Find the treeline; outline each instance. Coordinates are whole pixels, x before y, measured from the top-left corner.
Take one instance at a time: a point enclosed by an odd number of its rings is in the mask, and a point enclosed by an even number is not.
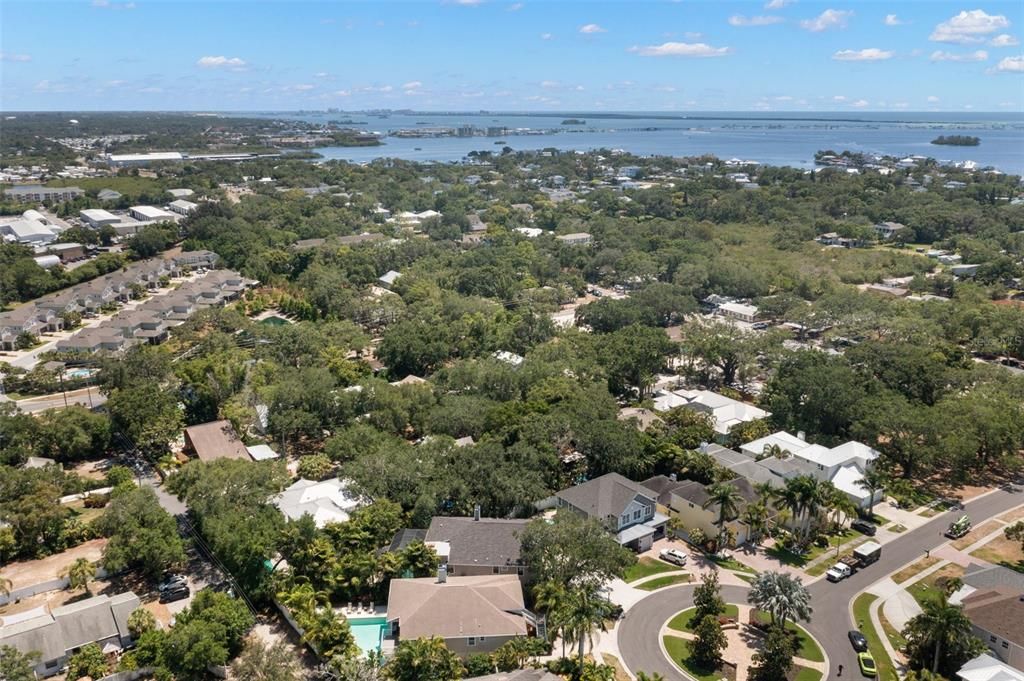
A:
[[[979,146],[981,141],[980,138],[975,136],[953,135],[942,135],[931,141],[931,144],[936,145],[965,146]]]

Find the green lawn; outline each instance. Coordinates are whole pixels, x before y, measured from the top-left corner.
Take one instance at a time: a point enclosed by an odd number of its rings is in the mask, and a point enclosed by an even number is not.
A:
[[[877,513],[873,513],[872,522],[880,527],[885,525],[889,523],[889,519],[882,516]]]
[[[766,551],[767,555],[771,556],[786,565],[797,567],[803,567],[816,558],[830,551],[834,553],[836,548],[861,536],[859,532],[846,528],[842,533],[828,536],[828,546],[811,545],[805,554],[799,555],[781,546],[777,545]],[[821,570],[815,574],[822,574],[828,566]]]
[[[963,567],[953,564],[945,566],[908,586],[905,588],[922,607],[929,602],[937,602],[943,597],[943,592],[938,583],[942,578],[961,577],[964,571]]]
[[[697,608],[690,608],[680,613],[670,620],[668,624],[669,628],[679,631],[691,632],[691,621]],[[725,617],[738,618],[738,606],[734,604],[726,604]]]
[[[897,678],[892,662],[887,653],[877,632],[871,622],[869,611],[871,604],[878,598],[874,594],[863,593],[854,601],[853,610],[855,619],[858,624],[858,628],[868,641],[869,650],[874,658],[878,671],[878,679],[885,680]]]
[[[796,666],[797,672],[796,676],[794,677],[794,681],[819,681],[822,676],[821,672],[816,670],[804,667]]]
[[[688,583],[691,579],[690,574],[679,574],[675,575],[668,575],[651,580],[637,585],[636,588],[649,591],[658,590],[656,589],[683,583]]]
[[[673,570],[681,569],[675,566],[659,560],[647,557],[643,557],[636,563],[625,570],[623,578],[627,583],[656,574]]]
[[[722,568],[738,572],[748,573],[755,575],[757,574],[756,570],[740,562],[731,556],[728,558],[720,558],[713,555],[708,555],[707,558]]]
[[[795,632],[799,638],[800,647],[797,652],[797,656],[810,661],[819,662],[824,662],[824,655],[820,647],[804,628],[792,622],[786,622],[786,629]],[[770,622],[770,615],[762,612],[758,612],[757,616],[760,621],[765,623]]]
[[[694,665],[689,659],[689,646],[686,640],[673,636],[664,636],[663,641],[665,648],[673,662],[691,676],[699,681],[717,681],[721,678],[721,674],[714,670],[710,670]]]
[[[77,186],[87,191],[93,190],[112,189],[123,194],[134,195],[142,193],[149,193],[160,192],[165,187],[165,183],[157,179],[133,176],[106,176],[108,177],[64,179],[58,179],[47,182],[47,187]]]

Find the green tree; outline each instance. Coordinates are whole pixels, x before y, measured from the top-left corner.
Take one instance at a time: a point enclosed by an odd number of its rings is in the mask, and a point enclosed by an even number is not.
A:
[[[673,441],[682,448],[688,450],[694,450],[703,443],[714,442],[715,438],[714,422],[710,413],[697,411],[686,406],[681,406],[672,409],[662,416],[664,422],[668,425]]]
[[[710,571],[701,576],[701,584],[695,588],[693,596],[695,609],[694,620],[699,621],[709,616],[716,618],[725,613],[726,609],[724,601],[721,596],[717,571]]]
[[[753,664],[750,669],[750,678],[754,681],[781,681],[787,678],[793,663],[793,659],[796,653],[796,645],[795,640],[791,633],[782,627],[773,625],[769,629],[761,648],[753,654]]]
[[[809,622],[812,612],[810,593],[803,585],[801,578],[778,572],[762,572],[755,577],[748,595],[748,601],[761,611],[769,613],[774,624],[785,629],[787,621],[803,620]]]
[[[109,540],[104,549],[102,561],[107,571],[116,572],[128,567],[135,567],[151,578],[157,577],[168,568],[185,561],[184,546],[174,518],[162,508],[154,491],[148,487],[130,487],[117,491],[96,525]]]
[[[1018,522],[1004,528],[1004,534],[1007,539],[1013,541],[1018,541],[1021,545],[1022,551],[1024,551],[1024,521],[1016,521]]]
[[[521,536],[522,555],[530,570],[533,581],[540,583],[552,581],[566,588],[588,585],[602,585],[609,580],[621,576],[624,570],[636,561],[635,556],[619,544],[598,521],[570,512],[558,512],[553,521],[537,520],[528,524]]]
[[[971,622],[960,606],[950,604],[944,594],[938,600],[929,600],[922,604],[922,612],[909,620],[902,633],[907,640],[907,652],[912,668],[927,668],[934,672],[950,676],[966,662],[984,650],[984,644],[973,635]]]
[[[181,433],[184,423],[176,395],[172,392],[164,390],[154,390],[152,386],[139,384],[115,390],[111,393],[106,404],[115,428],[124,433],[142,450],[156,454],[164,452],[172,441]]]
[[[736,487],[732,483],[722,482],[708,486],[705,491],[709,498],[702,505],[703,510],[716,506],[718,507],[718,518],[716,524],[718,528],[716,543],[719,549],[724,548],[725,530],[725,523],[738,515],[740,506],[743,502],[743,498]]]
[[[387,677],[392,681],[454,681],[462,678],[463,670],[461,661],[455,653],[448,649],[442,638],[432,637],[403,641],[397,646],[394,656],[386,666]]]
[[[78,679],[85,676],[97,679],[106,675],[108,670],[108,660],[98,645],[94,643],[89,643],[82,647],[79,652],[71,656],[68,661],[67,679]]]
[[[584,584],[568,589],[561,617],[563,631],[568,643],[578,645],[577,658],[580,666],[579,673],[583,674],[585,644],[589,643],[593,646],[593,636],[596,629],[603,629],[605,619],[610,615],[612,608],[610,601],[603,595],[598,584]]]
[[[888,475],[883,471],[874,466],[870,466],[865,472],[862,477],[858,482],[858,486],[870,494],[868,513],[869,518],[874,516],[873,511],[876,501],[876,494],[885,487]]]
[[[89,588],[89,584],[95,576],[95,567],[87,558],[78,558],[63,571],[63,576],[67,577],[69,581],[69,589],[74,590],[81,588],[90,593]]]
[[[316,454],[314,455],[303,456],[299,458],[298,473],[301,478],[317,481],[323,480],[330,477],[334,469],[334,464],[325,454]]]
[[[133,611],[129,616],[127,623],[129,631],[133,639],[137,640],[147,633],[157,629],[157,620],[151,611],[141,607]]]
[[[0,679],[7,681],[35,681],[34,669],[39,659],[39,653],[23,654],[15,648],[7,645],[0,645]]]
[[[130,485],[134,483],[135,477],[130,468],[119,465],[115,465],[110,467],[107,472],[105,477],[108,486],[116,488],[125,485]]]
[[[722,661],[721,652],[727,647],[728,643],[717,618],[711,615],[706,615],[697,622],[694,628],[695,637],[690,644],[691,658],[697,666],[707,670],[714,670],[721,666]]]
[[[240,655],[231,662],[231,672],[236,678],[257,681],[298,681],[302,678],[299,660],[292,648],[287,642],[281,641],[269,646],[253,636],[246,641]]]

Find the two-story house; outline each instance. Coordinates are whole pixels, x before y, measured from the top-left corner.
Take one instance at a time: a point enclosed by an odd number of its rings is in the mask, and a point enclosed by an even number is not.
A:
[[[649,489],[617,473],[610,473],[561,491],[555,494],[558,507],[568,509],[601,522],[614,534],[621,545],[639,552],[647,551],[656,539],[663,538],[668,517],[658,512],[656,496]]]

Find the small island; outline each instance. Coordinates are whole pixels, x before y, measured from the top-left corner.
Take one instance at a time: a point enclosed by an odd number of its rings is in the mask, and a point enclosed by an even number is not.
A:
[[[951,135],[949,136],[941,135],[930,142],[934,145],[967,146],[978,146],[980,143],[980,138],[973,136]]]
[[[582,119],[569,118],[562,121],[561,125],[585,125],[586,121]]]

